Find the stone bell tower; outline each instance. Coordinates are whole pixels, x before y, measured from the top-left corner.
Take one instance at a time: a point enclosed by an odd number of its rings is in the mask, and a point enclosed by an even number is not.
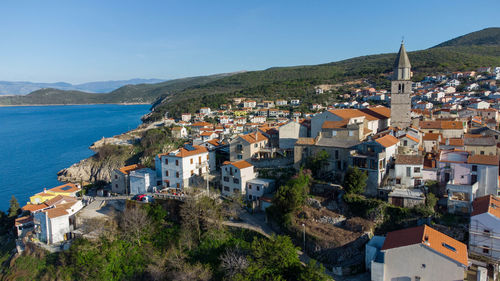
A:
[[[411,95],[412,91],[411,70],[411,65],[403,43],[402,41],[394,66],[394,75],[391,84],[391,127],[408,128],[411,124]]]

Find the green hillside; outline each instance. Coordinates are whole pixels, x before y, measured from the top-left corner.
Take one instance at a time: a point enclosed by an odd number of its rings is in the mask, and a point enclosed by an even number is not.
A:
[[[488,28],[461,36],[444,42],[440,44],[435,46],[434,48],[438,47],[459,46],[470,46],[493,45],[500,45],[500,27],[494,27],[492,28]]]
[[[160,104],[156,106],[148,120],[150,121],[160,118],[166,110],[172,115],[176,116],[183,112],[194,112],[201,106],[208,106],[215,107],[233,97],[292,98],[298,98],[307,103],[321,102],[332,97],[324,95],[313,95],[315,85],[322,84],[335,84],[362,78],[367,79],[381,87],[388,87],[389,83],[387,76],[392,71],[392,67],[396,54],[392,53],[359,57],[332,63],[319,65],[276,68],[272,68],[262,71],[247,72],[220,79],[195,88],[188,88],[180,92],[165,97]],[[467,70],[487,65],[500,65],[500,45],[495,46],[443,47],[408,53],[416,80],[427,74],[439,72]]]

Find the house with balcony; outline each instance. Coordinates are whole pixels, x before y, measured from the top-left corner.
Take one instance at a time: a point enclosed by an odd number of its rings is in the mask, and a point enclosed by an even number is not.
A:
[[[469,250],[472,254],[480,256],[496,263],[500,263],[500,198],[496,196],[488,195],[474,199],[472,206],[472,212],[470,217],[469,234]]]
[[[470,190],[469,194],[476,193],[472,196],[467,200],[471,203],[474,198],[489,195],[498,195],[498,164],[499,160],[498,156],[488,155],[472,155],[467,151],[449,151],[440,151],[437,161],[437,178],[440,183],[444,185],[449,185],[452,192],[456,189],[465,189]],[[473,186],[477,183],[477,189]]]
[[[269,156],[266,150],[264,149],[268,148],[269,139],[265,135],[258,131],[249,133],[238,136],[230,142],[230,161],[246,160],[263,158]]]
[[[54,207],[35,213],[33,217],[34,231],[39,240],[47,244],[52,244],[64,241],[73,238],[73,232],[76,228],[76,219],[75,214],[83,208],[82,201],[76,199],[67,203],[56,205]]]
[[[357,145],[354,150],[351,151],[349,157],[349,166],[357,167],[361,170],[366,172],[368,176],[365,192],[367,195],[376,196],[378,192],[378,189],[386,175],[388,166],[396,152],[396,150],[399,140],[390,134],[377,139],[363,142]]]
[[[155,166],[161,182],[161,186],[168,188],[187,188],[185,187],[200,185],[200,180],[210,172],[209,161],[210,159],[208,150],[205,146],[191,145],[188,144],[178,149],[168,153],[158,154],[155,160]]]

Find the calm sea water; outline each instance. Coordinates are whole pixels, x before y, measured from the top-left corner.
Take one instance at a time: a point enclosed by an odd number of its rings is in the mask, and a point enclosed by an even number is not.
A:
[[[32,194],[42,191],[44,187],[50,188],[61,183],[57,181],[57,172],[93,154],[88,147],[98,139],[119,134],[135,128],[141,123],[140,117],[148,112],[150,105],[77,105],[73,106],[44,106],[22,107],[0,107],[0,210],[8,210],[10,196],[14,194],[22,207]]]

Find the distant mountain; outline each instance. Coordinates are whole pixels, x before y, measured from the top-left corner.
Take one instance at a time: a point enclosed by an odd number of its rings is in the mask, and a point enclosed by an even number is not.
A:
[[[159,83],[165,81],[160,79],[137,79],[124,80],[91,82],[80,84],[72,84],[63,82],[51,83],[41,83],[18,81],[20,82],[0,81],[0,95],[25,95],[38,90],[48,88],[63,90],[71,90],[82,91],[92,93],[107,93],[126,85],[148,84]]]
[[[149,84],[125,85],[109,93],[91,93],[75,90],[64,90],[52,88],[43,88],[26,95],[18,95],[0,96],[0,105],[41,105],[64,104],[89,104],[100,103],[104,104],[109,103],[154,103],[159,97],[183,90],[189,87],[198,87],[206,83],[214,81],[232,74],[228,74],[219,74],[207,76],[193,77],[169,80],[161,83]]]
[[[461,46],[472,46],[495,45],[500,45],[500,27],[491,27],[493,28],[488,28],[478,31],[470,33],[444,42],[440,44],[433,47],[434,48],[438,47]]]

